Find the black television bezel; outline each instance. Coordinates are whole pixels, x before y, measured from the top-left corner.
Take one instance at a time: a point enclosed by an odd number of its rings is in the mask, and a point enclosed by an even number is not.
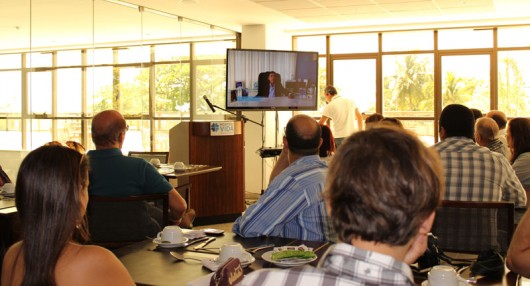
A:
[[[318,73],[319,67],[318,52],[314,51],[303,51],[281,50],[247,49],[242,49],[228,48],[226,54],[225,84],[225,106],[226,110],[233,111],[318,111]],[[228,59],[230,51],[248,51],[252,52],[273,53],[283,53],[306,54],[313,54],[316,58],[315,96],[313,98],[312,106],[245,106],[243,107],[239,106],[235,107],[233,106],[229,106],[230,95],[229,94],[229,86],[228,77],[229,63]]]

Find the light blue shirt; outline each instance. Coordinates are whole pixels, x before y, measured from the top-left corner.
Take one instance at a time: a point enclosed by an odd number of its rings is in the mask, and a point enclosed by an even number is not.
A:
[[[321,161],[318,155],[311,155],[302,157],[290,165],[271,181],[266,191],[255,204],[249,207],[242,216],[237,219],[233,226],[233,231],[242,237],[273,236],[285,237],[306,240],[323,241],[332,239],[323,194],[324,186],[327,173],[327,166],[325,162]]]
[[[274,97],[275,95],[275,85],[269,85],[269,97]]]

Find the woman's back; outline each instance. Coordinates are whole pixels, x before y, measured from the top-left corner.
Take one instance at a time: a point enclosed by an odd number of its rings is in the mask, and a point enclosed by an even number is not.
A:
[[[68,243],[58,260],[55,270],[55,277],[56,285],[134,285],[134,282],[125,268],[115,256],[109,250],[96,246],[85,246],[73,243]],[[7,286],[11,285],[16,286],[21,285],[24,273],[24,259],[21,250],[21,242],[18,242],[9,249],[4,258],[2,273],[2,286]]]

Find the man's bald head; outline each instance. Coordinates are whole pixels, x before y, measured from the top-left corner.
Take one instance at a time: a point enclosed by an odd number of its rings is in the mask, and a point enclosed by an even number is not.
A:
[[[499,130],[505,129],[506,127],[507,122],[507,118],[504,112],[497,110],[492,110],[488,112],[486,116],[493,119],[497,124],[499,128]]]
[[[317,121],[306,115],[300,114],[291,118],[287,124],[285,134],[288,144],[288,148],[292,153],[304,156],[309,155],[314,155],[318,154],[319,148],[321,141],[321,129]]]
[[[92,131],[92,139],[97,149],[114,148],[121,148],[121,144],[124,142],[121,136],[127,129],[126,121],[122,115],[118,111],[114,110],[105,110],[95,115],[92,120],[91,133]]]
[[[475,126],[475,138],[478,144],[482,146],[486,145],[495,139],[499,130],[497,123],[491,118],[487,117],[482,117],[477,120]]]

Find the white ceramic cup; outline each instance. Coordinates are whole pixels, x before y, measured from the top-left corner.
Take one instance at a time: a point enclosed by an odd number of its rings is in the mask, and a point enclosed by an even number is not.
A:
[[[2,192],[3,190],[6,194],[7,193],[11,194],[15,192],[15,185],[12,183],[5,183],[2,188]]]
[[[185,164],[182,162],[175,162],[174,165],[174,169],[183,169],[185,168]]]
[[[180,243],[184,242],[184,238],[183,233],[181,228],[177,226],[166,226],[162,231],[158,233],[157,238],[161,241],[166,241],[173,244]]]
[[[150,164],[156,167],[160,166],[161,162],[160,163],[160,159],[156,158],[153,158],[150,160]]]
[[[249,253],[245,251],[240,243],[232,243],[230,244],[225,244],[220,248],[220,252],[218,260],[219,263],[223,263],[232,257],[238,258],[243,261],[244,260],[248,260],[245,258],[250,255]]]
[[[429,271],[428,276],[429,286],[458,286],[458,277],[456,272],[454,268],[450,266],[446,265],[436,265]]]

